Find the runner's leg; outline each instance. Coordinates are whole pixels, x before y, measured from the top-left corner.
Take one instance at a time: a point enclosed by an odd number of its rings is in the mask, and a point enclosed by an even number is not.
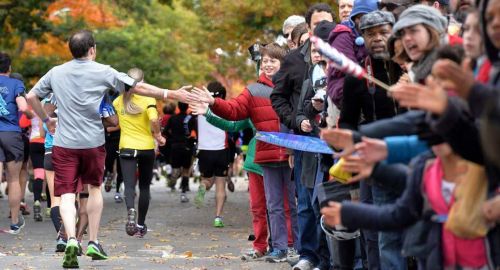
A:
[[[139,187],[140,191],[138,207],[138,218],[137,225],[144,225],[145,219],[148,211],[150,199],[150,186],[153,174],[153,171],[155,156],[154,150],[144,150],[140,152],[138,161],[139,177]]]
[[[226,181],[227,177],[216,177],[215,179],[216,193],[216,217],[221,217],[224,205],[226,198]]]
[[[22,161],[11,161],[6,163],[7,171],[7,179],[9,191],[8,197],[11,214],[11,224],[17,224],[19,220],[18,219],[19,212],[20,208],[21,198],[22,195],[20,183],[19,184],[20,173],[22,165]]]
[[[87,208],[89,228],[89,237],[90,241],[97,242],[98,233],[103,207],[103,199],[100,186],[89,185],[89,198],[87,202]]]

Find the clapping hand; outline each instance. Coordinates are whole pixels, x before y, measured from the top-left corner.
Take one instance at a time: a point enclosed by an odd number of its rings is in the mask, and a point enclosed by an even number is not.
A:
[[[388,152],[387,145],[384,140],[369,138],[367,137],[363,137],[361,142],[355,145],[355,149],[360,158],[364,160],[366,163],[373,164],[377,163],[377,162],[385,160],[388,156]]]
[[[439,115],[443,113],[447,106],[447,96],[446,92],[436,80],[430,76],[426,79],[426,86],[420,84],[408,83],[400,83],[393,87],[392,88],[391,95],[398,101],[400,106],[425,110]]]
[[[371,162],[367,162],[357,154],[344,157],[344,161],[342,165],[343,170],[350,173],[355,174],[352,178],[347,181],[350,183],[357,182],[363,179],[370,177],[374,169],[375,163]]]
[[[461,97],[465,99],[469,96],[470,91],[474,83],[474,77],[473,72],[471,69],[470,59],[466,59],[463,61],[461,66],[458,64],[448,59],[442,59],[437,61],[433,66],[432,71],[432,75],[441,80],[445,81],[448,86],[455,90],[457,94]]]

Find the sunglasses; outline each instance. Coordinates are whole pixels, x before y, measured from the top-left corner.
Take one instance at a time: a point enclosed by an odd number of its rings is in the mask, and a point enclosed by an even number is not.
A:
[[[283,34],[284,38],[288,39],[290,35],[290,33],[285,33]]]

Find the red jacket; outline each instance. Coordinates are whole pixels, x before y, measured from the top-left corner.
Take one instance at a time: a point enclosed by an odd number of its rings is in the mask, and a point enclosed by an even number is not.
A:
[[[271,91],[274,86],[271,80],[261,75],[257,83],[247,86],[241,94],[237,97],[227,101],[216,97],[215,102],[211,108],[212,112],[225,119],[233,121],[242,120],[250,118],[255,127],[258,131],[278,132],[281,130],[279,118],[272,107],[270,97]],[[281,147],[259,141],[257,141],[255,158],[254,162],[260,164],[272,162],[278,162],[285,161],[289,158],[286,149]]]

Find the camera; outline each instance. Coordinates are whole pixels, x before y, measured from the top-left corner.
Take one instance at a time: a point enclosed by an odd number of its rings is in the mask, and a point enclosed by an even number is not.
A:
[[[249,52],[251,57],[251,60],[255,62],[260,62],[261,58],[262,58],[261,55],[260,51],[263,46],[259,43],[254,43],[256,44],[251,45],[248,49]]]

